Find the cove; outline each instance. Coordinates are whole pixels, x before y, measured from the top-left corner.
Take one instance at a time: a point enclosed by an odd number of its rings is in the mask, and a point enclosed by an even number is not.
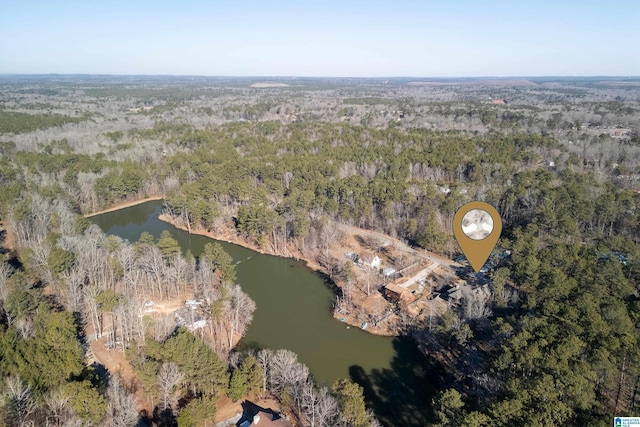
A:
[[[430,359],[421,354],[410,339],[375,336],[353,327],[349,328],[331,316],[331,309],[335,296],[320,275],[306,267],[304,263],[290,259],[261,254],[241,246],[219,241],[236,263],[237,284],[257,303],[254,318],[244,338],[240,343],[240,347],[287,349],[296,353],[300,361],[308,366],[317,383],[330,385],[338,378],[350,378],[364,387],[366,401],[384,425],[423,426],[431,420],[431,399],[435,393],[440,371]],[[99,226],[105,233],[119,236],[133,242],[138,240],[142,232],[148,232],[157,239],[164,230],[169,230],[185,253],[188,249],[197,257],[211,238],[190,234],[157,219],[162,209],[162,200],[157,200],[91,217],[90,221]]]

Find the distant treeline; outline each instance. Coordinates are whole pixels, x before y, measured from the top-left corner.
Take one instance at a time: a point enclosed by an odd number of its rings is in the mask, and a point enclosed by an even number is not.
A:
[[[18,133],[29,132],[40,129],[44,129],[70,123],[79,123],[91,118],[87,114],[82,117],[74,117],[55,114],[31,114],[19,112],[5,111],[0,111],[0,133]]]

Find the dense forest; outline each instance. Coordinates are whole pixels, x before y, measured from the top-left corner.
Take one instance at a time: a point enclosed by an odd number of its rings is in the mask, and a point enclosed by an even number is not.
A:
[[[0,421],[9,425],[134,425],[141,418],[156,425],[211,425],[219,398],[274,397],[295,425],[358,426],[377,425],[373,411],[365,406],[366,391],[355,378],[340,380],[331,387],[320,386],[292,352],[276,349],[242,353],[234,347],[252,320],[255,304],[235,282],[233,262],[218,244],[209,244],[200,258],[184,253],[170,233],[129,242],[104,234],[83,216],[124,202],[162,195],[167,217],[185,229],[232,233],[249,245],[265,252],[315,261],[344,294],[350,273],[344,261],[324,250],[335,237],[333,223],[376,231],[449,258],[461,254],[450,229],[454,213],[465,202],[482,199],[499,209],[504,227],[498,250],[510,253],[488,272],[489,299],[468,302],[428,321],[407,318],[400,330],[442,366],[444,372],[427,416],[431,425],[501,426],[610,425],[611,415],[635,414],[640,404],[640,160],[640,96],[633,84],[589,81],[426,85],[398,80],[386,86],[375,80],[310,80],[306,86],[256,89],[246,80],[205,79],[188,85],[178,79],[123,82],[74,79],[23,81],[17,78],[0,80],[0,208],[5,252],[0,267],[0,368],[4,398]],[[146,299],[171,300],[191,295],[201,300],[206,327],[193,331],[170,320],[142,316]],[[101,368],[91,355],[91,343],[103,337],[124,355],[137,380],[132,384]]]

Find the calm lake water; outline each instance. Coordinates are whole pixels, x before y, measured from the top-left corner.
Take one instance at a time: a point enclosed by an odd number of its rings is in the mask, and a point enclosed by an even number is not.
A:
[[[302,262],[258,253],[234,244],[219,242],[238,264],[236,268],[237,282],[256,303],[254,319],[240,345],[276,349],[288,349],[298,354],[300,361],[308,366],[315,379],[320,383],[330,385],[338,378],[350,378],[364,386],[367,402],[385,425],[424,426],[430,415],[430,403],[437,380],[436,370],[430,361],[418,352],[414,343],[407,339],[391,338],[372,335],[353,327],[349,328],[331,316],[331,307],[335,297],[320,275],[307,268]],[[205,244],[212,240],[206,237],[188,234],[158,219],[163,201],[153,201],[90,218],[106,233],[116,235],[135,243],[145,230],[157,239],[164,230],[169,230],[185,252],[189,249],[196,256],[200,255]]]

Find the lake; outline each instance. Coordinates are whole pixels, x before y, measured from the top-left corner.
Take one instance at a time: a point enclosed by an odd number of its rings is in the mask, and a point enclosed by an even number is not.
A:
[[[330,385],[338,378],[349,378],[364,386],[366,401],[385,425],[424,426],[430,416],[430,403],[438,378],[433,362],[421,354],[410,339],[375,336],[353,327],[349,328],[331,316],[332,304],[336,297],[320,275],[306,267],[304,263],[290,259],[261,254],[241,246],[219,241],[236,263],[237,284],[257,303],[254,319],[239,346],[291,350],[298,355],[299,361],[307,365],[318,383]],[[116,235],[135,243],[145,230],[157,239],[164,230],[169,230],[185,252],[189,250],[196,256],[200,255],[205,244],[213,240],[207,237],[192,235],[158,219],[163,201],[151,201],[138,205],[89,218],[106,233]]]

